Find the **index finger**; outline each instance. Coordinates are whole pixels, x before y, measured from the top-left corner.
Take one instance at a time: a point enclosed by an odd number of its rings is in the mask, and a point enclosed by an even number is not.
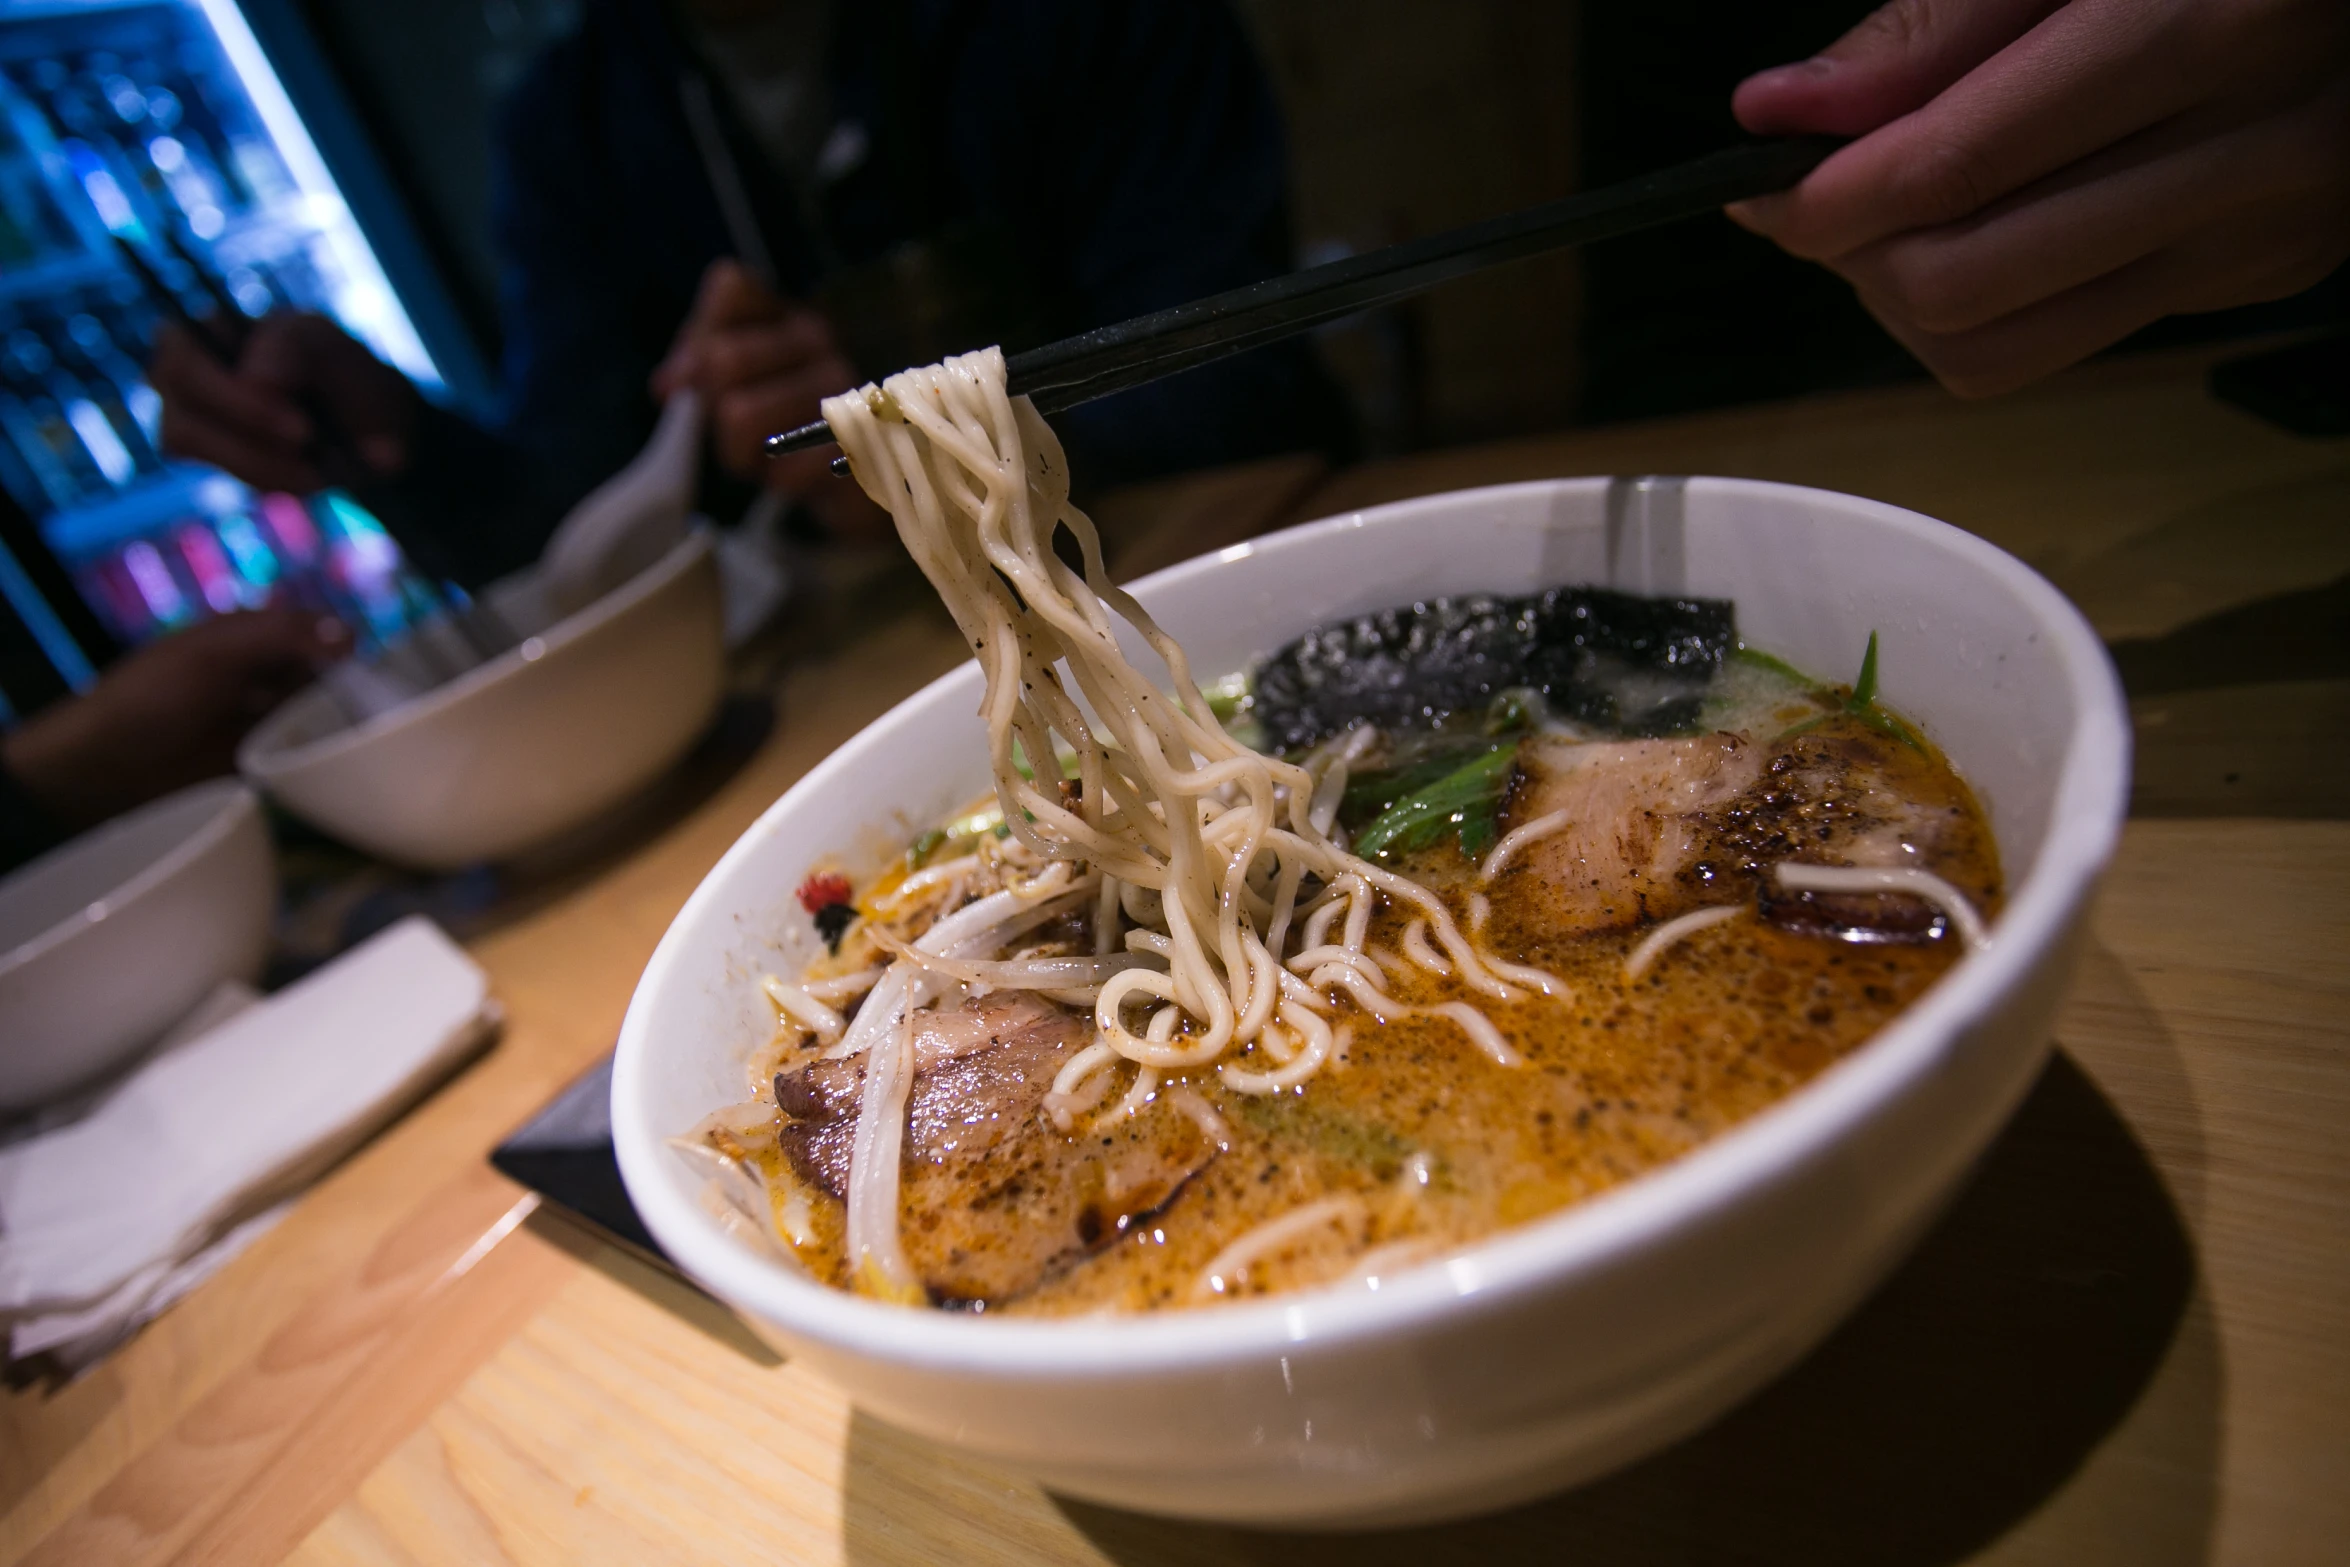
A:
[[[2182,41],[2163,25],[2162,9],[2108,0],[2074,0],[1921,107],[1840,150],[1791,191],[1740,204],[1733,216],[1800,257],[1827,260],[1907,230],[1958,221],[2005,196],[2191,104],[2209,71],[2177,69]]]
[[[227,368],[196,344],[192,336],[174,323],[159,330],[147,369],[151,386],[163,397],[167,411],[194,416],[209,424],[225,426],[252,441],[297,453],[312,435],[307,417],[281,392]]]
[[[693,306],[682,331],[687,332],[769,319],[790,308],[787,301],[756,278],[742,263],[731,258],[719,258],[706,269]]]

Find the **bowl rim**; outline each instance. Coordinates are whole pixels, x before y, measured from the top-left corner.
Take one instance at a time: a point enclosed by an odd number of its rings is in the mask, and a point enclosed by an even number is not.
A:
[[[687,573],[714,549],[713,529],[697,523],[661,557],[623,583],[501,653],[381,713],[303,743],[287,746],[274,744],[277,734],[321,688],[316,681],[294,694],[260,721],[239,745],[236,761],[242,775],[264,782],[365,746],[385,735],[426,723],[480,691],[519,677],[525,671],[601,630]]]
[[[135,831],[143,821],[205,794],[219,796],[216,806],[185,836],[99,897],[92,898],[30,939],[0,954],[0,980],[12,974],[131,905],[217,847],[247,816],[259,813],[259,796],[250,785],[233,775],[198,781],[89,829],[0,878],[0,893],[11,882],[111,838]]]
[[[1309,1342],[1321,1349],[1414,1330],[1477,1301],[1503,1302],[1630,1255],[1649,1239],[1732,1207],[1749,1188],[1823,1150],[1937,1065],[1945,1045],[2016,989],[2088,896],[2118,841],[2127,803],[2130,734],[2119,680],[2100,640],[2073,604],[2028,565],[1977,535],[1902,507],[1839,492],[1753,479],[1691,475],[1688,484],[1726,495],[1828,503],[1856,521],[1891,528],[1929,547],[1971,558],[2015,597],[2056,650],[2078,717],[2061,751],[2044,837],[2032,870],[2012,887],[1988,946],[1963,958],[1921,998],[1865,1044],[1799,1089],[1686,1154],[1596,1197],[1491,1236],[1441,1260],[1402,1271],[1373,1291],[1329,1286],[1214,1308],[1095,1318],[987,1319],[876,1303],[814,1282],[728,1238],[657,1166],[666,1133],[650,1125],[646,1082],[656,1041],[650,1002],[688,952],[687,930],[702,923],[741,863],[804,798],[824,792],[892,740],[896,715],[947,686],[978,678],[966,661],[894,706],[804,775],[741,834],[674,917],[638,983],[620,1032],[611,1087],[615,1150],[629,1194],[657,1240],[690,1274],[786,1333],[840,1353],[920,1371],[1049,1381],[1149,1377],[1273,1359]],[[1605,475],[1459,489],[1337,514],[1174,565],[1129,586],[1140,594],[1263,553],[1316,548],[1335,537],[1458,507],[1468,499],[1544,496],[1613,482]]]

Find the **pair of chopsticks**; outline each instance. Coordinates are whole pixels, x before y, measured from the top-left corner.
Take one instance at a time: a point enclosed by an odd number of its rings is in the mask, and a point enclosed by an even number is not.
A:
[[[211,313],[201,318],[189,311],[179,292],[168,284],[140,248],[119,234],[112,236],[119,254],[153,302],[215,362],[234,371],[251,336],[251,321],[218,277],[167,227],[162,240],[176,260],[190,272],[212,305]],[[309,455],[329,484],[345,484],[363,479],[369,471],[337,416],[320,398],[304,395],[296,399],[314,432]]]
[[[1843,143],[1841,138],[1805,137],[1743,144],[1622,183],[1147,314],[1013,355],[1006,362],[1008,391],[1030,397],[1039,412],[1051,413],[1231,356],[1499,264],[1695,216],[1739,200],[1783,190],[1798,182]],[[829,443],[834,436],[823,420],[768,438],[767,453],[777,456]]]
[[[181,265],[187,268],[212,303],[212,314],[201,319],[189,312],[177,290],[167,284],[139,248],[119,233],[112,235],[118,253],[135,274],[145,292],[215,360],[233,368],[250,333],[246,316],[224,287],[173,232],[163,230],[164,243]]]
[[[252,332],[252,322],[221,281],[169,228],[163,229],[163,245],[193,276],[213,307],[207,316],[197,317],[139,247],[119,234],[113,236],[119,254],[151,300],[215,362],[232,371],[237,368]],[[447,619],[462,638],[473,664],[495,657],[521,640],[487,603],[464,594],[439,566],[432,543],[402,536],[398,541],[411,562],[441,580]],[[302,392],[294,399],[313,429],[307,455],[329,487],[361,483],[371,472],[333,408],[318,396]],[[439,676],[447,679],[471,665],[461,662]]]

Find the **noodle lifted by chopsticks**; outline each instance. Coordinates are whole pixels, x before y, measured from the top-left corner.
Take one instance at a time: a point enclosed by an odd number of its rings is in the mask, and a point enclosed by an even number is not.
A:
[[[1126,1113],[1147,1100],[1160,1072],[1217,1068],[1227,1089],[1262,1094],[1296,1086],[1334,1054],[1332,987],[1379,1016],[1416,1013],[1460,1020],[1454,1008],[1409,1008],[1381,991],[1362,945],[1374,903],[1383,896],[1419,917],[1436,946],[1412,942],[1413,961],[1497,1002],[1523,996],[1509,981],[1554,991],[1555,980],[1475,951],[1435,895],[1339,846],[1314,802],[1343,788],[1344,754],[1315,770],[1256,753],[1227,734],[1200,693],[1183,650],[1105,573],[1096,529],[1072,504],[1062,446],[1026,400],[1007,396],[1001,352],[990,348],[824,401],[823,412],[866,493],[891,513],[906,547],[945,602],[983,669],[991,767],[1005,822],[1021,842],[1070,874],[1037,890],[1065,896],[1095,876],[1096,951],[1108,956],[1126,917],[1125,947],[1167,965],[1116,969],[1099,983],[1095,1043],[1080,1081],[1056,1085],[1057,1116],[1106,1097],[1083,1080],[1134,1063]],[[860,1289],[894,1298],[920,1298],[896,1238],[896,1142],[884,1127],[860,1125],[850,1183],[849,1255]],[[842,1043],[876,1051],[864,1104],[868,1115],[903,1114],[909,1004]],[[1166,691],[1120,650],[1116,619],[1131,625],[1165,667]],[[1084,567],[1074,571],[1052,548],[1059,527],[1074,535]],[[1052,764],[1072,752],[1077,792],[1067,799]],[[1313,931],[1305,952],[1283,961],[1293,923]]]

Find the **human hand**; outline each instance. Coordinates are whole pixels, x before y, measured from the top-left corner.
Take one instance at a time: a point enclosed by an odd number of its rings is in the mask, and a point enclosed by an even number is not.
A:
[[[190,627],[125,655],[88,692],[46,708],[0,738],[0,758],[21,787],[58,822],[77,831],[194,782],[233,771],[235,747],[256,721],[350,649],[350,632],[339,622],[288,606],[225,615]]]
[[[252,325],[233,367],[222,365],[178,325],[167,326],[158,334],[148,367],[149,380],[164,401],[162,443],[168,451],[219,466],[258,488],[307,494],[333,483],[393,475],[406,467],[418,396],[408,381],[325,316],[283,310]],[[317,411],[323,409],[354,448],[348,452],[320,450]],[[355,459],[363,472],[340,471]]]
[[[1892,0],[1815,59],[1759,73],[1735,90],[1733,112],[1755,134],[1823,133],[1858,136],[1791,191],[1732,206],[1735,220],[1849,279],[1867,309],[1953,391],[1974,397],[2008,390],[2071,364],[2161,317],[2281,298],[2317,283],[2350,255],[2350,6],[2326,0]]]
[[[819,311],[777,296],[734,260],[719,260],[706,271],[700,292],[668,355],[652,376],[651,387],[659,399],[690,387],[701,396],[716,454],[730,472],[801,500],[836,532],[857,535],[872,532],[880,515],[855,484],[843,484],[829,472],[830,453],[814,450],[771,459],[764,450],[767,437],[818,419],[821,399],[859,385],[861,380],[837,344],[828,321]]]

